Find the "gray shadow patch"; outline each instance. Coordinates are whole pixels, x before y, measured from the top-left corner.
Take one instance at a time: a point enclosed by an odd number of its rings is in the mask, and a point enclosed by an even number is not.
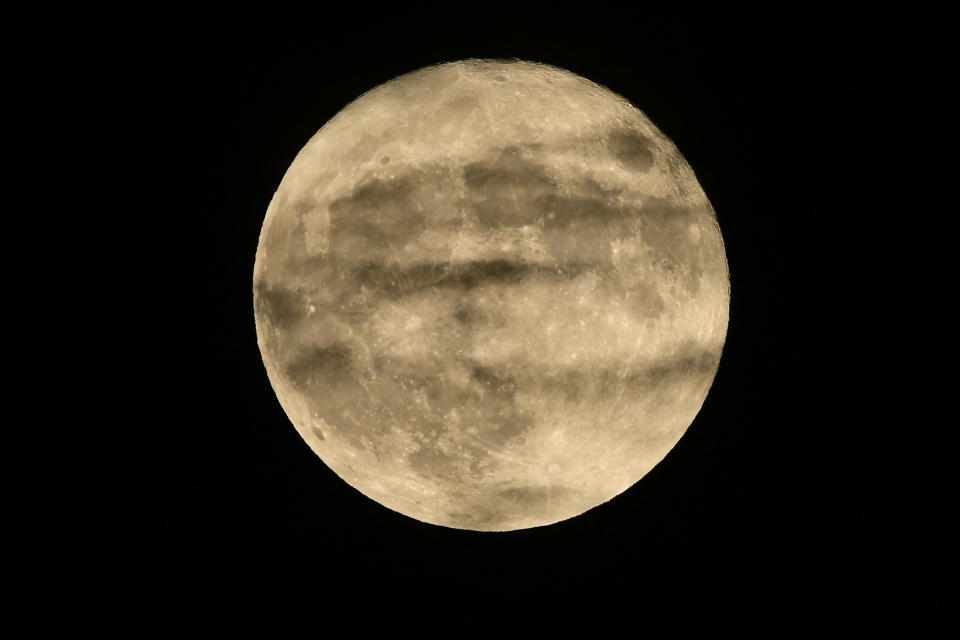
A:
[[[444,263],[422,263],[406,268],[374,262],[365,262],[353,268],[352,273],[358,283],[365,287],[379,292],[389,297],[395,298],[422,290],[437,285],[444,276],[449,267]]]
[[[463,117],[477,109],[480,103],[477,96],[468,94],[457,97],[442,104],[440,108],[441,113],[447,114],[451,114],[458,118]]]
[[[505,327],[506,319],[503,314],[490,307],[472,299],[464,295],[464,299],[455,307],[453,314],[454,320],[462,327],[468,330],[476,328],[487,327]]]
[[[545,375],[532,378],[525,383],[545,394],[552,395],[569,402],[580,402],[588,399],[597,400],[615,397],[625,394],[637,397],[645,397],[675,385],[687,385],[691,379],[702,380],[715,374],[719,361],[719,355],[698,344],[691,344],[683,347],[672,356],[628,369],[594,367],[568,368],[557,370]]]
[[[579,197],[570,197],[551,194],[538,200],[536,205],[538,209],[546,213],[544,220],[544,226],[545,230],[565,229],[576,226],[581,223],[606,224],[626,222],[623,208],[615,201],[601,198]]]
[[[375,248],[399,249],[410,240],[416,237],[426,229],[426,214],[412,200],[415,189],[423,178],[421,173],[412,173],[389,180],[373,179],[360,185],[349,195],[334,200],[329,207],[331,222],[332,246],[349,249],[364,245]]]
[[[651,150],[651,141],[637,132],[627,129],[619,129],[610,133],[607,147],[620,164],[626,168],[640,173],[648,171],[653,163],[653,154]]]
[[[654,265],[667,273],[682,272],[684,286],[693,294],[698,292],[703,270],[703,260],[696,241],[689,233],[689,224],[700,224],[700,216],[697,210],[678,205],[657,197],[648,197],[640,208],[638,217],[641,227],[641,234],[647,244],[653,251]]]
[[[514,147],[501,150],[498,156],[466,165],[464,169],[464,178],[468,196],[468,204],[481,224],[492,228],[522,226],[536,222],[543,210],[537,206],[537,200],[555,192],[557,187],[547,174],[543,166],[522,158]]]
[[[550,265],[535,265],[523,262],[500,259],[492,260],[478,260],[461,263],[421,263],[405,268],[394,265],[371,262],[365,262],[353,268],[351,272],[358,284],[392,298],[397,298],[433,287],[468,291],[480,286],[489,284],[502,285],[517,285],[532,277],[554,280],[568,280],[577,277],[590,268],[587,264],[573,263]],[[469,311],[465,308],[459,311],[458,322],[469,323]]]
[[[470,367],[470,376],[472,383],[471,393],[461,405],[460,411],[464,425],[470,426],[473,430],[473,438],[484,447],[496,450],[502,449],[510,443],[520,440],[535,424],[534,418],[521,410],[514,401],[519,387],[516,378],[508,372],[473,363]]]
[[[640,317],[650,319],[657,318],[665,311],[666,307],[665,303],[657,288],[653,285],[647,282],[641,282],[633,287],[627,294],[632,310],[636,312]]]
[[[549,518],[560,512],[568,512],[574,491],[562,486],[537,485],[521,486],[503,488],[495,493],[495,499],[499,512],[512,518],[521,517]]]
[[[535,425],[535,419],[518,411],[512,400],[503,400],[492,403],[488,411],[490,417],[480,431],[479,439],[489,446],[496,448],[503,448],[509,443],[522,439],[524,434],[528,432]]]
[[[714,375],[719,363],[719,355],[694,340],[690,340],[681,345],[672,356],[650,363],[646,366],[633,369],[623,378],[626,388],[639,390],[688,383],[691,378],[702,378]]]
[[[471,261],[461,265],[457,265],[438,282],[439,286],[450,287],[469,290],[481,284],[491,283],[502,284],[519,284],[535,270],[529,264],[520,262],[504,260],[490,260],[486,261]]]
[[[351,351],[345,343],[335,342],[328,345],[317,347],[304,351],[285,367],[284,372],[288,379],[300,389],[315,383],[336,384],[340,379],[350,377]]]
[[[583,374],[581,370],[559,370],[549,376],[541,382],[541,387],[551,392],[561,395],[565,401],[575,403],[586,397],[590,391],[590,387],[585,382]]]
[[[486,392],[491,393],[510,401],[514,399],[517,389],[517,384],[515,378],[509,375],[489,367],[479,366],[474,366],[471,370],[471,378],[482,386]]]
[[[318,428],[314,425],[312,428],[313,435],[314,434],[319,440],[324,441],[325,439],[324,433]]]
[[[576,183],[576,193],[581,197],[608,200],[616,197],[623,192],[623,188],[606,188],[591,178],[586,178]]]
[[[293,205],[293,209],[297,216],[301,216],[309,213],[315,208],[316,204],[312,199],[303,199],[298,201]]]
[[[469,511],[457,511],[446,513],[448,519],[454,526],[459,527],[476,530],[488,530],[493,529],[505,522],[504,521],[505,514],[498,511],[496,507],[475,505],[472,505]]]
[[[306,308],[300,295],[294,290],[275,284],[270,284],[260,281],[255,285],[255,308],[272,326],[283,329],[287,329],[302,321],[306,316]]]
[[[487,315],[475,305],[466,302],[458,304],[454,311],[454,319],[460,324],[466,326],[475,326],[484,324],[487,319]]]
[[[509,285],[522,283],[525,279],[534,277],[552,280],[567,280],[574,279],[590,269],[589,265],[577,263],[546,265],[538,265],[521,262],[498,259],[485,261],[472,261],[454,266],[438,283],[438,286],[446,286],[468,290],[481,285],[488,284]]]

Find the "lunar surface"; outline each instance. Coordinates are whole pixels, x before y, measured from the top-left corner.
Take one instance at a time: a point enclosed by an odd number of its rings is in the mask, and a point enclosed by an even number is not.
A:
[[[466,60],[422,69],[392,80],[361,96],[326,123],[296,156],[269,205],[259,240],[254,271],[254,307],[258,341],[269,378],[285,413],[314,452],[344,481],[384,506],[421,521],[458,529],[505,531],[545,525],[571,518],[615,497],[646,475],[676,444],[699,412],[717,370],[728,322],[729,278],[722,238],[713,209],[684,157],[642,112],[612,92],[570,72],[541,64],[513,61]]]

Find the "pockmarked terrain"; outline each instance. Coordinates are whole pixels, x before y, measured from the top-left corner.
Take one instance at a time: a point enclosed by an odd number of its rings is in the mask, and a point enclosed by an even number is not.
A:
[[[307,143],[287,172],[266,212],[254,269],[254,305],[258,339],[267,373],[283,409],[308,444],[340,478],[382,505],[422,521],[453,528],[502,531],[545,525],[576,516],[618,495],[648,473],[678,441],[700,410],[716,372],[727,329],[730,287],[724,247],[714,210],[681,153],[640,111],[610,91],[568,71],[528,62],[470,60],[421,69],[379,86],[344,108]]]

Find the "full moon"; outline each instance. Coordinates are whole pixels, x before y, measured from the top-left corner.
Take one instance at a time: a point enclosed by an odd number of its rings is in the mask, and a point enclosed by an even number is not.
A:
[[[289,167],[267,209],[256,254],[253,287],[257,337],[267,374],[283,409],[307,444],[338,476],[375,502],[420,521],[457,529],[505,531],[547,525],[579,515],[625,492],[665,457],[697,416],[716,374],[728,324],[730,282],[723,242],[714,210],[680,151],[643,113],[615,93],[573,73],[544,64],[504,60],[467,60],[419,69],[374,88],[338,112],[307,143]]]

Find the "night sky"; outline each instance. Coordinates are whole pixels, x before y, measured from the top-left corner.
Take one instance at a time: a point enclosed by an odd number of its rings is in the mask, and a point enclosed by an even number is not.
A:
[[[949,424],[946,337],[954,323],[946,307],[956,288],[949,284],[957,143],[954,65],[942,15],[687,16],[682,20],[651,20],[638,9],[545,19],[547,14],[426,6],[393,14],[362,7],[342,15],[269,17],[247,12],[221,16],[4,13],[7,103],[4,193],[6,284],[11,352],[7,429],[15,470],[6,523],[17,604],[35,631],[55,622],[47,603],[72,602],[97,621],[101,607],[134,611],[188,635],[227,610],[294,590],[318,625],[340,614],[372,620],[389,607],[404,613],[397,628],[459,630],[512,617],[563,625],[568,618],[628,621],[637,633],[653,618],[723,630],[883,630],[918,635],[955,626],[958,595],[949,511],[956,494],[946,461]],[[270,387],[256,342],[252,297],[253,258],[266,207],[292,159],[307,140],[347,103],[382,82],[425,65],[465,58],[517,58],[557,65],[609,88],[638,106],[680,148],[712,202],[724,237],[732,287],[729,333],[717,376],[699,416],[665,460],[629,491],[579,517],[547,527],[502,534],[451,530],[421,523],[381,507],[343,482],[314,455],[289,423]]]

